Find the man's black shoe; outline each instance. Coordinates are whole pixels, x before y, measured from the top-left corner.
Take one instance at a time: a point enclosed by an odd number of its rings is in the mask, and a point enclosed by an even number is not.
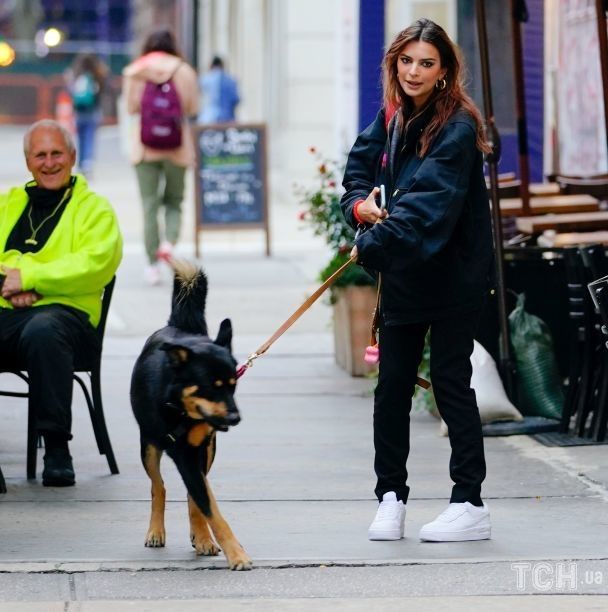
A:
[[[75,484],[75,474],[71,457],[68,450],[61,448],[51,448],[46,451],[44,458],[44,469],[42,475],[42,482],[43,486],[51,486],[55,487],[72,486]]]

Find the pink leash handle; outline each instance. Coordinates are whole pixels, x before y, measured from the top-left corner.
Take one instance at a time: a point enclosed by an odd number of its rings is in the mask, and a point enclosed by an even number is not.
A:
[[[375,364],[379,362],[379,349],[378,344],[367,346],[365,350],[364,361],[369,364]]]

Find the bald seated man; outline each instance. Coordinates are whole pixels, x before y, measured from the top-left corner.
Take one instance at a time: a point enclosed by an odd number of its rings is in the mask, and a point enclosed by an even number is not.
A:
[[[71,135],[54,120],[42,120],[33,124],[24,136],[25,163],[33,179],[0,195],[0,331],[0,361],[4,367],[27,368],[30,380],[30,401],[35,408],[37,428],[45,443],[44,469],[42,474],[43,486],[70,486],[75,484],[75,474],[68,444],[71,439],[71,410],[74,360],[99,348],[95,330],[100,320],[102,290],[115,274],[122,256],[122,240],[116,216],[108,201],[90,190],[83,176],[71,174],[77,155]]]

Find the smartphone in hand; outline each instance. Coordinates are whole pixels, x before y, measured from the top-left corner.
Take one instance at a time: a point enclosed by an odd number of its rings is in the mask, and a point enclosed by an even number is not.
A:
[[[386,207],[386,196],[385,187],[383,183],[377,187],[379,191],[379,193],[375,195],[375,202],[380,209],[384,210]]]

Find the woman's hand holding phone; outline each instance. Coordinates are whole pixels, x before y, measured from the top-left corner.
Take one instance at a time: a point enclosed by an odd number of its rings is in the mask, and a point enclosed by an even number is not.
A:
[[[380,196],[381,191],[379,187],[374,187],[364,202],[360,204],[357,210],[357,214],[365,223],[374,224],[379,220],[384,219],[387,215],[386,210],[379,207],[376,202],[376,198]]]

